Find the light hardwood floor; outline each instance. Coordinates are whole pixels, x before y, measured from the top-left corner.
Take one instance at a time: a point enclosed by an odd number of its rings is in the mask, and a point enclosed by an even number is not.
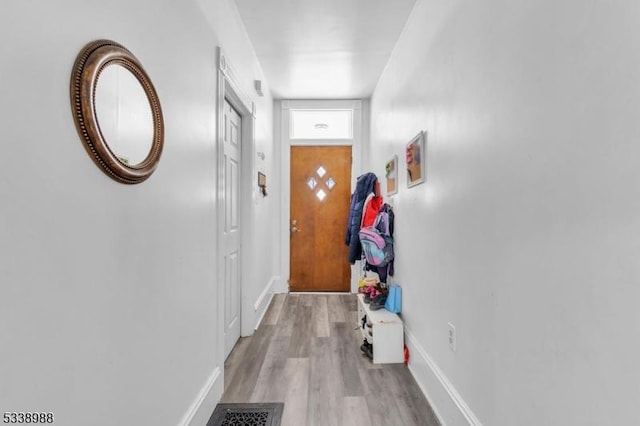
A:
[[[253,336],[240,339],[225,363],[225,390],[221,402],[284,402],[282,426],[369,426],[439,426],[437,419],[410,372],[404,364],[375,365],[360,350],[362,338],[356,322],[357,314],[356,295],[343,294],[279,294],[274,297],[260,326]]]

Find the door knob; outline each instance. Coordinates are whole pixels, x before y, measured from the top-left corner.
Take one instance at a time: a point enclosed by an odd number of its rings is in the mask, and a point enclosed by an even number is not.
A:
[[[301,231],[301,229],[297,227],[297,220],[292,220],[291,223],[290,234],[293,235],[293,234]]]

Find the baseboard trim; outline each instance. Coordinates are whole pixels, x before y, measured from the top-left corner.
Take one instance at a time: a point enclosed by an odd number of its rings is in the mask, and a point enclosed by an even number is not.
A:
[[[279,280],[279,276],[273,276],[265,287],[259,296],[254,305],[254,311],[257,312],[260,307],[263,303],[267,297],[273,293],[272,289],[273,289],[275,283]]]
[[[275,292],[276,283],[279,281],[280,277],[276,276],[273,276],[265,287],[260,295],[256,301],[254,305],[254,312],[258,312],[259,309],[261,309],[259,316],[254,326],[253,330],[257,330],[261,323],[267,311],[267,309],[272,299]]]
[[[205,425],[208,421],[218,401],[222,397],[223,386],[221,378],[222,374],[221,369],[218,365],[213,371],[202,389],[179,424],[181,426],[198,426]]]
[[[442,426],[483,426],[462,398],[455,388],[411,332],[405,327],[406,342],[410,352],[409,368],[419,386],[427,398]]]
[[[262,322],[267,311],[267,309],[273,298],[274,294],[275,293],[270,293],[269,298],[267,302],[266,306],[262,311],[255,325],[254,330],[257,330]]]

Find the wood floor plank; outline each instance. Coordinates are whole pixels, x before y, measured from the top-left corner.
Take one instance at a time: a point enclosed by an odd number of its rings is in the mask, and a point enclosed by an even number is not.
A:
[[[386,376],[385,383],[389,386],[389,390],[394,396],[400,412],[403,417],[405,424],[419,426],[439,426],[439,422],[433,410],[429,404],[425,404],[426,399],[408,368],[403,364],[394,364],[389,366],[384,372]]]
[[[311,346],[311,342],[313,335],[312,306],[298,306],[295,322],[290,341],[289,352],[289,357],[296,358],[305,358],[309,357]]]
[[[285,400],[284,409],[281,422],[282,426],[306,426],[307,422],[308,403],[310,368],[310,362],[309,358],[289,358],[286,362],[285,368],[283,374],[283,381],[288,384]]]
[[[340,295],[335,294],[331,294],[327,296],[327,304],[329,320],[331,322],[345,322],[345,310]]]
[[[339,370],[339,377],[342,383],[343,391],[344,396],[364,396],[364,389],[358,369],[358,363],[363,361],[359,357],[356,351],[360,351],[353,337],[353,328],[350,324],[344,323],[334,323],[331,325],[332,335],[331,344],[335,360],[333,368]]]
[[[230,383],[232,383],[237,373],[244,368],[245,360],[247,356],[247,350],[250,345],[251,337],[241,337],[236,344],[225,362],[224,387],[226,391]]]
[[[223,395],[222,402],[246,402],[250,401],[251,395],[256,384],[269,345],[275,333],[275,326],[269,325],[261,325],[250,339],[243,362],[243,367],[239,369]]]
[[[277,334],[283,336],[291,336],[294,328],[297,309],[298,308],[299,296],[295,294],[289,294],[286,298],[284,302],[280,316],[277,324],[278,328]]]
[[[347,311],[345,314],[345,321],[346,323],[354,326],[355,327],[358,323],[358,312],[356,311]]]
[[[283,306],[287,295],[284,293],[280,293],[274,295],[265,315],[263,321],[264,324],[270,325],[274,325],[278,323],[279,316],[282,311]]]
[[[310,307],[314,304],[314,300],[317,295],[311,294],[301,294],[297,297],[299,297],[299,304],[303,306],[307,306]]]
[[[342,412],[342,401],[341,382],[338,376],[339,372],[333,370],[331,338],[312,338],[314,349],[310,356],[310,367],[307,421],[308,426],[317,426],[338,425]]]
[[[313,328],[313,332],[315,337],[330,337],[329,324],[327,302],[327,296],[323,295],[319,295],[315,298],[315,302],[312,306]]]
[[[359,396],[348,396],[343,398],[343,410],[341,420],[341,425],[346,426],[369,426],[372,424],[367,407],[365,397]]]
[[[290,337],[286,336],[277,336],[272,339],[267,351],[254,388],[252,394],[250,402],[283,402],[286,396],[286,384],[283,380],[283,374],[288,356]]]
[[[345,309],[345,311],[349,312],[352,311],[356,311],[357,313],[357,299],[352,296],[354,295],[350,294],[343,294],[345,295],[341,295],[341,300]]]
[[[393,397],[386,391],[383,373],[383,369],[371,369],[367,371],[366,378],[368,382],[368,391],[365,397],[371,420],[371,425],[376,426],[386,426],[390,425],[399,426],[405,426],[401,420],[401,415]]]

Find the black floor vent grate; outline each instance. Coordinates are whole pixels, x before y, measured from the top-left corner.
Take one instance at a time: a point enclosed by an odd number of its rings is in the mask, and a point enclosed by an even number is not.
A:
[[[281,419],[284,403],[226,403],[217,405],[207,425],[208,426],[279,426]]]

